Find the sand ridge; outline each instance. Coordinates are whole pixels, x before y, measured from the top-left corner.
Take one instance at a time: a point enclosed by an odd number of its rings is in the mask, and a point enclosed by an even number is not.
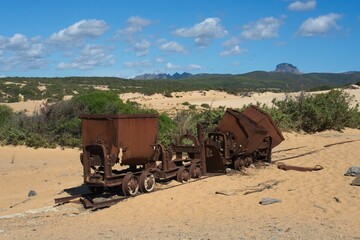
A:
[[[171,114],[175,114],[177,111],[189,109],[189,106],[182,104],[187,102],[191,105],[196,105],[196,109],[205,109],[200,106],[203,104],[207,104],[213,108],[223,107],[228,108],[242,108],[244,105],[260,103],[271,107],[273,99],[282,100],[287,96],[296,96],[300,94],[300,92],[288,93],[278,93],[268,92],[260,93],[252,92],[245,96],[238,96],[219,91],[211,90],[209,91],[200,91],[178,92],[171,93],[173,97],[169,98],[161,94],[156,94],[149,96],[139,93],[128,93],[120,94],[119,97],[124,101],[130,100],[138,103],[145,108],[150,108]],[[11,107],[16,111],[26,111],[26,113],[30,115],[39,110],[46,102],[42,100],[30,100],[26,101],[22,101],[14,103],[1,103]],[[360,102],[360,89],[345,89],[344,91],[355,97],[350,105],[354,106]],[[64,100],[68,100],[72,98],[72,94],[64,96]],[[311,94],[324,93],[328,91],[319,91],[317,92],[312,92]],[[99,86],[98,89],[107,90],[104,86]]]

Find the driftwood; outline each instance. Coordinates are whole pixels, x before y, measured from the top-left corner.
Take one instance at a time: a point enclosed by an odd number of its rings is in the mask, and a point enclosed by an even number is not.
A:
[[[245,195],[257,192],[261,192],[267,189],[270,189],[275,186],[279,184],[277,183],[280,183],[280,181],[274,180],[270,180],[263,182],[258,184],[258,185],[245,189],[240,189],[224,190],[216,191],[215,194],[218,194],[228,196],[236,195],[237,193],[247,191],[243,194]]]
[[[25,199],[24,201],[16,203],[10,206],[10,208],[12,208],[18,205],[23,204],[30,200],[30,198]]]
[[[267,189],[271,189],[272,187],[277,186],[280,181],[274,180],[268,180],[270,181],[266,181],[258,184],[257,186],[253,187],[243,194],[245,195],[257,192],[261,192]]]
[[[305,172],[303,171],[318,171],[323,169],[324,168],[320,165],[317,165],[313,167],[302,167],[298,166],[286,165],[284,163],[280,162],[278,165],[278,168],[286,171],[289,170],[293,170]]]
[[[216,191],[215,194],[225,195],[226,196],[230,196],[235,195],[237,191],[235,189],[234,191],[228,190],[223,190],[221,191]]]

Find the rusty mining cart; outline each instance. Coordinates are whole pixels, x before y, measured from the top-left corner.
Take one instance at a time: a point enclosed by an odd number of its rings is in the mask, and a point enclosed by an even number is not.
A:
[[[158,118],[157,114],[81,115],[82,125],[82,136],[83,152],[80,157],[83,168],[84,182],[94,194],[100,193],[106,188],[119,188],[127,196],[135,196],[138,191],[145,192],[150,192],[154,190],[156,181],[173,178],[180,182],[184,182],[192,178],[199,178],[210,172],[223,172],[227,168],[241,169],[257,161],[271,161],[271,149],[283,141],[284,137],[268,115],[252,105],[244,111],[240,112],[232,109],[227,109],[222,119],[215,130],[209,133],[205,141],[202,125],[198,125],[198,131],[197,136],[188,133],[180,137],[175,144],[167,148],[158,143]]]
[[[198,136],[186,134],[180,138],[177,144],[168,149],[157,142],[158,126],[158,116],[155,114],[122,114],[118,115],[81,115],[82,125],[82,138],[83,152],[80,157],[83,168],[83,172],[84,182],[94,194],[100,193],[106,188],[121,188],[122,192],[127,196],[135,196],[140,188],[140,192],[150,192],[154,190],[155,182],[161,179],[176,178],[178,182],[183,182],[193,178],[198,178],[206,174],[204,136],[201,126],[198,126]],[[185,138],[193,143],[189,145],[183,144]]]
[[[271,149],[278,145],[285,139],[268,114],[253,106],[251,106],[242,112],[231,109],[227,109],[223,117],[214,131],[209,133],[206,142],[206,164],[208,172],[220,172],[229,167],[237,170],[249,166],[252,162],[260,161],[271,162]]]

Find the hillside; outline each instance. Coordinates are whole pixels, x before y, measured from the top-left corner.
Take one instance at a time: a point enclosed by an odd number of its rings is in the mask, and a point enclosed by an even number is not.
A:
[[[110,77],[76,77],[54,78],[40,78],[6,77],[0,79],[0,102],[16,102],[22,100],[38,100],[42,99],[61,100],[66,95],[72,95],[88,91],[93,89],[112,90],[118,93],[138,92],[147,95],[158,93],[168,95],[172,92],[204,90],[219,90],[234,94],[240,94],[249,91],[263,91],[267,90],[284,92],[297,91],[308,91],[317,89],[327,89],[335,87],[340,87],[356,83],[360,83],[360,72],[335,73],[286,74],[275,72],[256,71],[250,73],[234,75],[226,74],[203,74],[193,75],[185,78],[177,79],[141,80],[135,80]]]

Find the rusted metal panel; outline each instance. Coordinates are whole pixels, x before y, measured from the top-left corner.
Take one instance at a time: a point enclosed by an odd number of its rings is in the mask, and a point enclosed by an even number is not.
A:
[[[157,114],[156,116],[150,117],[148,116],[140,118],[120,118],[115,120],[117,123],[117,137],[118,135],[117,143],[122,150],[122,158],[121,163],[125,165],[142,165],[146,163],[152,155],[154,151],[154,147],[157,142],[158,122]]]
[[[109,145],[113,143],[116,138],[116,133],[114,130],[114,122],[105,118],[82,118],[82,145],[85,146],[93,143],[97,140],[102,140],[104,143]]]
[[[281,132],[271,118],[267,113],[254,106],[251,106],[240,113],[248,117],[254,121],[262,127],[268,131],[268,136],[272,137],[272,143],[271,147],[273,148],[280,144],[281,142],[285,140]]]
[[[219,123],[218,128],[221,132],[225,133],[229,132],[235,137],[236,145],[237,146],[233,149],[237,149],[245,151],[245,155],[248,155],[255,151],[262,143],[264,138],[268,133],[267,129],[264,128],[258,124],[254,120],[238,111],[231,109],[227,109],[222,119]]]
[[[137,165],[143,165],[148,161],[154,150],[154,146],[157,142],[158,120],[158,115],[154,114],[124,114],[114,115],[93,114],[81,115],[82,122],[83,146],[95,143],[94,141],[99,140],[110,147],[114,145],[118,147],[122,152],[121,164],[134,166]]]

